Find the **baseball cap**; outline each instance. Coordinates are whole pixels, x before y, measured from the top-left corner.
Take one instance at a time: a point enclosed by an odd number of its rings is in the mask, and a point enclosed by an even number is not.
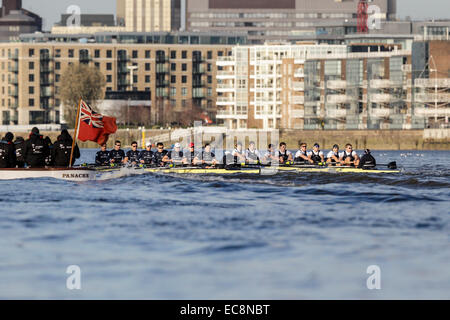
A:
[[[152,143],[151,142],[147,142],[146,145],[146,147],[151,147],[152,145]]]
[[[190,143],[189,147],[191,148],[195,146],[195,144],[194,143]]]
[[[319,149],[320,146],[317,142],[316,144],[315,142],[314,147],[318,147]]]
[[[181,144],[179,143],[175,143],[174,148],[181,148]]]

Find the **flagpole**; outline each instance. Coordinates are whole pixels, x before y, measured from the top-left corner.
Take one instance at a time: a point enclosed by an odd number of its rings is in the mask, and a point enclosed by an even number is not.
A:
[[[82,99],[80,98],[77,111],[76,123],[75,130],[75,135],[73,139],[72,145],[70,158],[69,167],[72,167],[72,162],[74,150],[77,138],[78,138],[79,122],[79,117],[81,105]]]

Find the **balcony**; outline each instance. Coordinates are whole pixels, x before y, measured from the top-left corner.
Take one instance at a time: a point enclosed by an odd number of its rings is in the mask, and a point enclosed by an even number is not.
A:
[[[52,88],[50,87],[41,87],[40,94],[41,97],[51,97],[52,95]]]
[[[380,118],[385,117],[389,117],[389,114],[390,116],[392,110],[387,108],[374,108],[369,112],[369,116],[374,117],[378,117]]]
[[[192,73],[195,74],[202,74],[206,72],[206,69],[204,65],[194,65],[193,68]]]
[[[13,52],[15,53],[10,53],[8,54],[8,58],[11,60],[17,60],[19,59],[19,55],[18,52]]]
[[[304,118],[305,116],[305,111],[303,109],[299,110],[300,109],[295,109],[291,111],[291,117],[294,118]]]
[[[415,87],[433,88],[437,85],[438,88],[450,88],[450,78],[442,79],[416,79],[414,82]]]
[[[387,88],[398,87],[402,87],[402,82],[396,82],[391,80],[383,79],[373,79],[375,80],[370,80],[370,87],[373,88]]]
[[[305,74],[304,73],[304,69],[297,69],[296,71],[295,69],[294,76],[294,77],[299,78],[304,78]]]
[[[393,95],[387,94],[373,94],[371,95],[370,96],[370,102],[379,103],[388,103],[394,100],[392,96]]]
[[[53,67],[49,65],[41,65],[40,68],[40,72],[43,73],[49,73],[53,72]]]
[[[415,94],[414,99],[415,97],[415,102],[430,103],[437,101],[439,103],[450,103],[450,93],[439,93],[435,94],[435,93],[430,92],[428,93],[419,93]]]
[[[217,111],[216,118],[221,119],[246,119],[248,118],[247,111],[246,109],[242,110],[235,111],[232,109],[227,109],[223,110],[219,110]]]
[[[298,91],[304,91],[305,87],[305,86],[304,82],[293,82],[293,90]]]
[[[217,84],[216,91],[219,92],[233,92],[235,91],[235,87],[234,84]]]
[[[164,55],[165,56],[157,56],[156,59],[156,63],[159,64],[164,64],[169,62],[169,58]]]
[[[230,79],[235,77],[235,72],[233,71],[218,71],[216,75],[218,79]]]
[[[53,59],[52,55],[48,53],[41,53],[40,56],[40,60],[43,61],[49,61]]]
[[[169,69],[168,65],[164,64],[157,64],[156,67],[156,73],[168,73],[169,71]]]
[[[122,62],[126,62],[130,60],[130,57],[128,55],[124,54],[120,54],[117,56],[117,60]]]
[[[128,86],[130,85],[130,81],[126,79],[119,79],[117,82],[118,85],[121,86]]]
[[[9,96],[14,97],[18,97],[18,89],[19,88],[16,87],[12,88],[9,92]]]
[[[230,56],[224,56],[222,57],[218,57],[218,61],[217,59],[216,64],[218,66],[231,66],[235,65],[235,61],[234,57]]]
[[[12,85],[18,85],[18,78],[16,77],[12,77],[8,79],[8,83]]]
[[[216,104],[217,106],[221,106],[234,105],[234,98],[232,97],[218,97],[216,100]]]
[[[197,99],[201,99],[206,97],[206,92],[204,88],[194,88],[192,92],[192,98]]]
[[[347,103],[350,101],[350,97],[344,94],[335,94],[333,95],[327,95],[327,103]]]
[[[13,65],[8,66],[8,70],[9,72],[18,73],[18,64],[16,63]]]
[[[435,116],[440,117],[450,117],[450,108],[415,108],[414,110],[414,114],[418,116],[435,117]]]
[[[330,118],[341,118],[346,117],[347,113],[347,110],[345,109],[327,109],[326,112],[326,116]]]
[[[293,96],[291,102],[292,104],[303,105],[305,101],[305,97],[303,96]]]
[[[170,82],[167,80],[157,80],[156,83],[156,87],[166,87],[170,85]]]
[[[327,88],[334,90],[343,89],[345,89],[347,86],[347,81],[343,80],[330,80],[328,81],[327,82]]]

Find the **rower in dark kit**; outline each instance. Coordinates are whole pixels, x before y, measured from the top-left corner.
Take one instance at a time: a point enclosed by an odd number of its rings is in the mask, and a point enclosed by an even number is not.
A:
[[[79,159],[81,155],[78,145],[76,143],[73,150],[72,163],[70,163],[70,159],[72,151],[73,140],[68,131],[65,128],[58,137],[51,150],[51,156],[53,163],[55,167],[67,167],[71,166],[75,163],[76,159]]]
[[[46,144],[42,135],[40,135],[38,128],[34,127],[28,139],[25,143],[24,152],[24,156],[27,166],[34,168],[45,167],[45,160],[47,156],[48,158],[49,153],[49,149],[47,144]]]
[[[168,155],[168,151],[164,149],[164,144],[160,142],[158,143],[157,144],[157,150],[158,151],[154,152],[153,158],[153,162],[158,166],[165,166],[170,160]]]
[[[139,163],[140,153],[141,152],[137,150],[138,145],[136,141],[133,141],[131,145],[131,147],[132,149],[127,152],[126,155],[124,162],[126,163],[130,163],[131,165],[135,165]]]
[[[339,146],[336,144],[335,144],[332,149],[327,155],[327,161],[326,159],[327,164],[335,166],[339,166],[341,165],[341,161],[338,159],[340,158],[339,151]]]
[[[297,152],[296,151],[294,162],[298,164],[303,164],[308,163],[313,164],[314,162],[313,160],[309,158],[307,148],[307,144],[302,142],[299,144],[300,148]]]
[[[360,161],[359,157],[355,151],[353,149],[351,144],[346,144],[345,150],[341,153],[340,154],[340,161],[345,165],[353,166],[357,167],[358,166]]]
[[[366,149],[364,150],[364,154],[361,158],[359,163],[358,168],[375,168],[376,166],[376,160],[371,154],[371,153],[370,149]]]
[[[25,163],[24,152],[25,140],[22,138],[24,137],[17,137],[14,143],[15,147],[16,159],[16,164],[17,168],[23,168],[25,167]]]
[[[109,156],[110,163],[115,166],[121,165],[126,163],[125,159],[126,157],[125,153],[121,148],[121,143],[118,139],[117,141],[115,141],[114,149],[110,151]]]
[[[5,136],[0,142],[0,168],[15,168],[16,166],[16,158],[15,147],[13,142],[14,136],[11,132],[8,132]]]
[[[203,151],[196,156],[194,160],[194,165],[214,166],[218,164],[218,162],[215,157],[215,154],[212,152],[210,144],[206,144]]]
[[[101,149],[96,154],[95,162],[96,166],[107,166],[110,164],[109,151],[107,151],[107,147],[106,143],[104,143],[101,145]]]
[[[187,161],[190,165],[194,165],[194,160],[197,155],[197,152],[195,150],[195,145],[194,143],[190,143],[189,147],[189,151],[186,154]]]
[[[291,152],[288,149],[287,151],[287,146],[285,142],[281,142],[279,146],[278,157],[279,155],[279,163],[281,164],[285,164],[289,163],[293,161],[293,157]]]
[[[175,143],[174,148],[168,155],[169,157],[169,162],[176,166],[184,165],[187,164],[187,159],[184,155],[183,151],[181,149],[181,144],[179,143]]]
[[[153,162],[154,154],[152,150],[151,151],[152,145],[152,143],[151,142],[147,142],[146,145],[146,149],[140,152],[139,161],[142,165],[151,165]]]
[[[320,147],[318,143],[315,143],[312,150],[309,152],[308,153],[308,158],[313,161],[311,162],[315,164],[323,163],[325,162],[323,153],[320,149]]]

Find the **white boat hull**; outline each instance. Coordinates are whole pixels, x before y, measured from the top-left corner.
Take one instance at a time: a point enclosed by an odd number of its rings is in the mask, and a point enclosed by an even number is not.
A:
[[[97,179],[96,178],[96,171],[91,169],[83,168],[26,168],[24,169],[0,169],[0,180],[13,180],[20,179],[43,178],[53,178],[63,180],[79,182],[83,182]]]

